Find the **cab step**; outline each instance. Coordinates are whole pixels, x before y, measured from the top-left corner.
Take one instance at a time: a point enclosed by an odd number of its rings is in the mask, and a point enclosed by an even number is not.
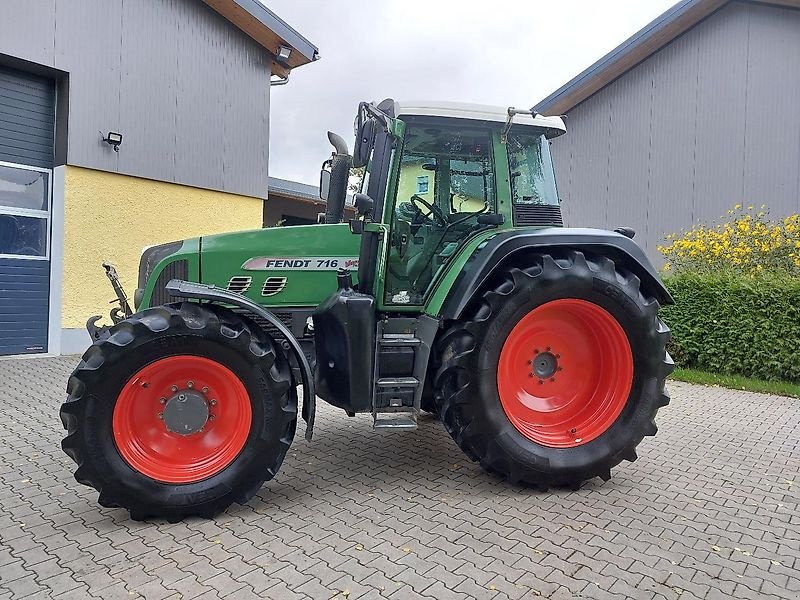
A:
[[[421,340],[413,335],[401,334],[388,334],[384,333],[382,337],[378,339],[380,346],[391,347],[413,347],[421,345]]]
[[[374,415],[374,420],[373,429],[409,430],[417,429],[417,423],[416,414],[412,412],[398,412],[396,413],[382,413]]]
[[[401,388],[414,387],[418,386],[419,382],[417,378],[408,376],[410,377],[385,377],[377,379],[377,386],[380,388],[395,388],[393,387]]]

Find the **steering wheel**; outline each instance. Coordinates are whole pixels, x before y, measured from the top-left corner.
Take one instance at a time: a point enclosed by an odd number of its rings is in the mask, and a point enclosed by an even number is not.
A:
[[[411,203],[417,211],[418,214],[427,220],[441,227],[446,227],[449,222],[440,207],[431,204],[416,194],[413,194],[410,199]],[[421,207],[428,209],[428,214],[424,213]]]

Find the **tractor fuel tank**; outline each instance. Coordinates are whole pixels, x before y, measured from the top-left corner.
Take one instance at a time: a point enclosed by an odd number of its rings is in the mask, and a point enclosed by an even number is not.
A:
[[[371,410],[372,385],[375,341],[375,316],[374,297],[353,290],[350,274],[341,270],[337,275],[338,289],[313,312],[314,334],[317,359],[315,373],[315,379],[318,395],[331,404],[351,412],[362,412]]]

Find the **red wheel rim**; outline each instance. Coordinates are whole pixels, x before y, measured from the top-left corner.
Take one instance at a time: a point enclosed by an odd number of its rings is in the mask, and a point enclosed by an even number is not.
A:
[[[170,483],[191,483],[207,478],[219,472],[231,463],[243,448],[250,432],[252,415],[249,395],[240,379],[228,368],[215,361],[202,357],[184,355],[160,359],[146,366],[133,375],[124,386],[117,400],[113,414],[113,433],[117,448],[126,462],[135,470],[155,480]],[[196,404],[207,410],[207,419],[197,430],[185,435],[170,430],[164,416],[168,404],[177,401],[182,392],[191,396]]]
[[[633,377],[633,360],[630,345],[624,330],[612,315],[596,304],[579,299],[561,299],[546,303],[529,312],[510,332],[501,351],[498,369],[498,391],[503,408],[511,423],[527,438],[541,445],[558,448],[576,447],[592,441],[607,431],[620,415],[630,394]]]

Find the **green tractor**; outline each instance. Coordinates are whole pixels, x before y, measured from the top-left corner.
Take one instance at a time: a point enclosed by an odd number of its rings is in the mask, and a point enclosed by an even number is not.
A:
[[[564,486],[575,489],[590,478],[609,479],[613,466],[636,459],[636,445],[656,432],[654,416],[669,401],[664,382],[674,366],[666,350],[670,332],[658,316],[659,306],[673,301],[629,230],[564,229],[548,140],[566,132],[562,119],[529,111],[454,104],[404,104],[390,100],[359,105],[353,155],[341,137],[328,133],[335,150],[323,167],[320,190],[328,206],[319,225],[263,229],[184,240],[144,249],[132,311],[112,269],[106,265],[121,306],[112,312],[113,327],[97,327],[95,317],[87,325],[95,340],[71,376],[60,416],[68,433],[61,446],[77,464],[76,480],[97,489],[101,506],[127,508],[135,520],[156,516],[176,521],[190,515],[213,516],[234,502],[245,503],[278,471],[296,432],[300,385],[306,439],[312,437],[317,396],[350,415],[372,413],[376,429],[413,429],[422,410],[436,415],[465,455],[508,480],[545,489]],[[351,168],[364,168],[361,192],[353,195],[357,218],[342,223]]]

